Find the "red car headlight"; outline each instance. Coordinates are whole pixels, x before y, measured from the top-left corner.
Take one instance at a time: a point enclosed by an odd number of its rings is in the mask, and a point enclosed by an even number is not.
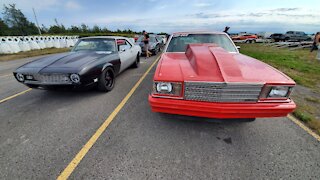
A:
[[[267,99],[288,99],[293,89],[293,86],[283,85],[266,85],[263,89],[261,93],[260,98]]]
[[[153,90],[152,94],[154,95],[163,96],[182,97],[182,83],[178,82],[154,82],[153,86]]]

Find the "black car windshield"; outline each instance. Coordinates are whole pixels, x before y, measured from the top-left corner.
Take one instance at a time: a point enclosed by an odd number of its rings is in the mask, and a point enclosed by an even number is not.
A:
[[[229,52],[237,52],[236,48],[230,39],[224,34],[180,34],[176,35],[173,35],[173,36],[168,46],[167,51],[168,52],[185,52],[186,48],[188,44],[197,43],[212,43],[216,44],[224,49]]]
[[[80,40],[77,44],[73,49],[72,51],[105,51],[112,52],[116,51],[115,45],[115,41],[114,39],[96,38],[90,38],[88,39],[84,39]]]

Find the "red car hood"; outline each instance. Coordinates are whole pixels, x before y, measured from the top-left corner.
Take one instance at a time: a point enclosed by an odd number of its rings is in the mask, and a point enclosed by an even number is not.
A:
[[[197,81],[220,82],[233,82],[256,83],[293,84],[294,86],[295,82],[283,73],[264,63],[255,59],[238,53],[230,53],[219,47],[213,44],[189,44],[185,53],[175,53],[169,52],[163,54],[157,68],[154,78],[155,81],[175,81],[179,82],[188,81]]]

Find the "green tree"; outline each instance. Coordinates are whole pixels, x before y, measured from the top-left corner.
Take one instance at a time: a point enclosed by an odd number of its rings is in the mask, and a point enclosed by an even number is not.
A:
[[[38,32],[37,28],[34,23],[30,22],[21,11],[20,9],[17,9],[15,4],[9,4],[8,6],[4,5],[4,11],[3,13],[4,17],[4,21],[9,27],[12,35],[24,35],[37,34]]]
[[[101,31],[100,27],[98,25],[94,25],[91,31],[93,33],[100,33]]]
[[[71,26],[68,30],[69,32],[74,34],[77,33],[81,33],[81,28],[80,28],[76,26]]]
[[[53,25],[49,27],[48,33],[53,34],[62,34],[66,33],[65,27],[63,26]]]
[[[105,33],[110,33],[111,31],[105,27],[101,30],[101,31]]]
[[[0,36],[10,35],[10,30],[7,24],[0,18]]]
[[[82,23],[81,25],[81,29],[83,33],[88,33],[89,32],[89,28],[86,24]]]

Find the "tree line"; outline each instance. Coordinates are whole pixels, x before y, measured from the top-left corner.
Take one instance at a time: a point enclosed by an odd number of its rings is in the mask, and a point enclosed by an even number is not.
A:
[[[9,4],[8,6],[4,4],[3,11],[3,19],[0,18],[0,36],[18,36],[35,35],[39,34],[37,26],[32,22],[27,19],[20,9],[17,9],[15,4]],[[142,32],[136,32],[129,29],[112,31],[105,27],[102,28],[97,25],[95,25],[91,28],[87,25],[83,23],[79,26],[75,26],[73,25],[69,27],[65,27],[63,24],[59,23],[57,19],[55,19],[55,24],[48,27],[44,26],[43,24],[39,27],[42,34],[72,35],[73,34],[102,34],[106,33],[108,34],[112,33],[123,34],[139,34]]]

